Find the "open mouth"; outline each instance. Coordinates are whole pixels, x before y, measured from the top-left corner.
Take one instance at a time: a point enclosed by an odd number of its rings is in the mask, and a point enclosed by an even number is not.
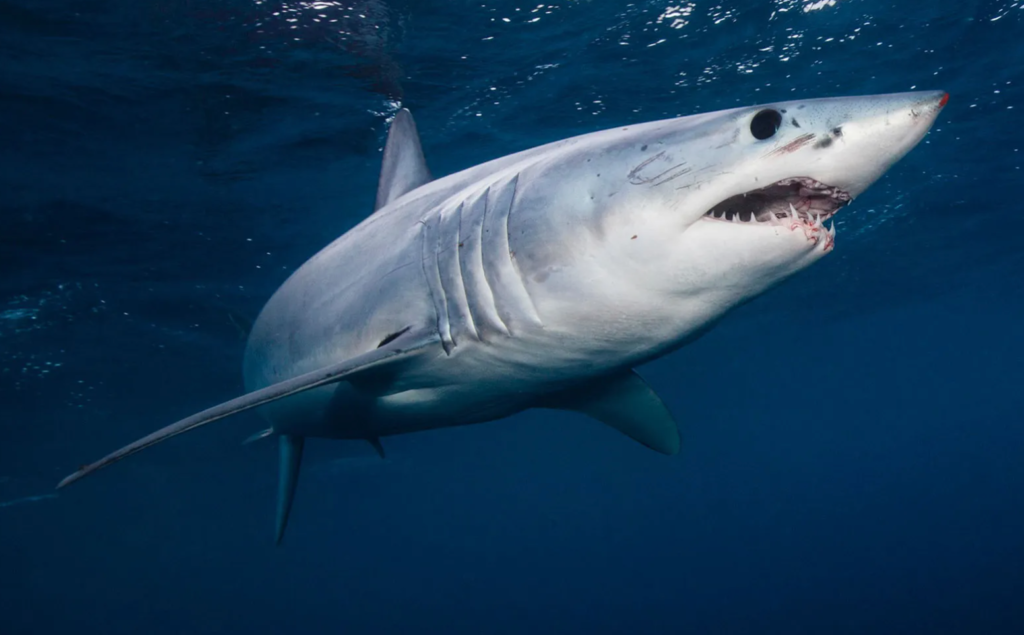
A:
[[[829,186],[808,177],[794,177],[781,180],[765,187],[731,197],[716,205],[705,214],[706,218],[730,222],[749,223],[768,223],[791,226],[795,224],[821,227],[823,222],[834,215],[838,210],[851,202],[851,196],[840,188]]]

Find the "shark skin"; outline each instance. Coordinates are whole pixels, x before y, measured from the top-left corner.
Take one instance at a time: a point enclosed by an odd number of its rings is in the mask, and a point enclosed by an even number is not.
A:
[[[835,232],[829,221],[923,139],[949,98],[945,92],[908,93],[781,102],[620,127],[566,139],[504,157],[432,181],[414,121],[406,109],[395,115],[386,145],[374,213],[305,262],[269,299],[249,334],[243,365],[246,394],[152,433],[65,478],[60,487],[164,439],[257,406],[272,428],[257,437],[278,435],[282,444],[277,540],[281,539],[293,498],[305,437],[367,440],[383,455],[379,437],[496,420],[536,406],[582,412],[667,455],[679,452],[679,435],[674,419],[660,399],[632,369],[695,340],[730,311],[820,260],[835,248]]]

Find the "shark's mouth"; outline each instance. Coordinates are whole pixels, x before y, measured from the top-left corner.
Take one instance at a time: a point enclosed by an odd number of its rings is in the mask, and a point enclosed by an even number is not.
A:
[[[714,206],[704,216],[710,219],[743,223],[769,223],[787,225],[793,224],[819,226],[852,200],[848,192],[822,183],[807,177],[794,177],[783,179],[765,187],[731,197]]]

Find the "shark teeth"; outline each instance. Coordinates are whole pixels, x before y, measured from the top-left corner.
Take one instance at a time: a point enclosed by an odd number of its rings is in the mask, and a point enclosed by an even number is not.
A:
[[[726,222],[742,224],[758,225],[765,224],[786,227],[794,231],[802,229],[810,241],[816,242],[824,238],[830,246],[835,236],[834,212],[800,211],[790,201],[787,205],[788,209],[778,210],[758,218],[758,213],[750,213],[747,220],[743,220],[743,213],[721,210],[714,213],[709,212],[706,216],[711,219]]]
[[[797,223],[810,227],[824,228],[824,223],[852,200],[850,195],[839,188],[822,183],[808,177],[794,177],[783,179],[764,187],[737,194],[721,201],[705,212],[705,217],[715,220],[745,224],[787,226]]]
[[[826,253],[831,251],[834,247],[835,243],[835,225],[833,221],[830,225],[826,227],[826,241],[824,247]]]

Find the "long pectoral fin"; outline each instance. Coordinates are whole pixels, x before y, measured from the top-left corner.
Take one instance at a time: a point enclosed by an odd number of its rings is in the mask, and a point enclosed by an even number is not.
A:
[[[680,438],[676,422],[660,398],[634,370],[627,371],[604,377],[548,398],[540,407],[567,410],[583,413],[616,429],[645,446],[667,455],[674,455],[680,450]]]
[[[165,427],[122,448],[91,464],[84,466],[61,481],[57,487],[61,488],[81,478],[137,452],[167,439],[228,416],[280,399],[318,387],[353,378],[365,372],[399,360],[439,341],[436,330],[409,330],[381,347],[341,362],[252,392],[205,410]]]

